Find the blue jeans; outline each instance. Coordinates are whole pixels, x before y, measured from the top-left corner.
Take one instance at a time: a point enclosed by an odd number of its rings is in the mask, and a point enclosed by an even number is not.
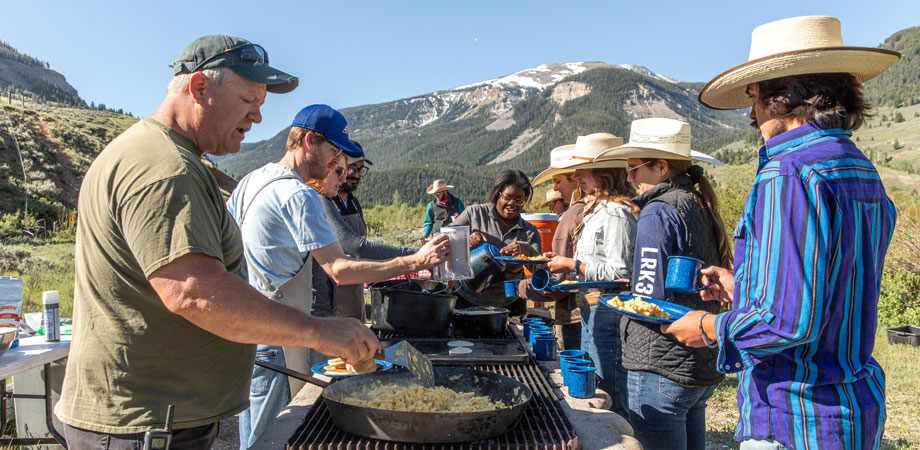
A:
[[[255,443],[271,424],[280,411],[286,407],[291,398],[290,387],[286,376],[263,367],[256,365],[253,370],[253,374],[250,389],[250,407],[239,414],[239,424],[240,446],[241,450],[245,450]],[[279,365],[285,366],[285,362],[282,347],[269,346],[259,344],[257,348],[257,359]]]
[[[578,323],[573,324],[559,326],[564,350],[577,350],[581,349],[581,342],[582,326]]]
[[[740,450],[787,450],[787,447],[778,442],[774,440],[758,440],[751,439],[740,442]]]
[[[695,449],[704,450],[706,446],[706,434],[705,413],[706,403],[717,386],[685,386],[654,373],[643,371],[628,371],[629,403],[629,421],[635,432],[635,436],[645,450],[664,449]]]
[[[619,333],[619,324],[621,315],[612,309],[595,305],[590,308],[581,308],[582,326],[581,349],[586,352],[597,368],[598,387],[611,396],[613,403],[612,410],[625,416],[628,409],[626,380],[627,372],[622,365],[621,343]]]

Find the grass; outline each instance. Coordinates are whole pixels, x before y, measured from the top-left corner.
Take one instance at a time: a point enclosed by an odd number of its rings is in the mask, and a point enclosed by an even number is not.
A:
[[[885,428],[882,448],[888,450],[903,450],[920,448],[920,430],[917,426],[920,421],[920,398],[917,394],[920,390],[920,374],[916,369],[916,364],[920,357],[920,348],[888,343],[885,332],[877,334],[873,356],[883,368],[886,375],[886,404],[888,416]],[[708,403],[707,414],[707,440],[711,443],[713,448],[740,448],[733,438],[738,416],[736,393],[738,378],[731,374],[718,387]]]
[[[0,276],[15,276],[23,279],[23,313],[42,311],[42,291],[58,291],[62,317],[71,317],[73,308],[74,276],[74,242],[35,243],[27,241],[13,245],[0,245],[0,250],[19,250],[27,252],[29,256],[20,263],[18,269],[4,271]]]

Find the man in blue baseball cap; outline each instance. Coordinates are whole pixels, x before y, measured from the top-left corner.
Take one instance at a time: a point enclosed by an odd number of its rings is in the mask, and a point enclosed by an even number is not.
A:
[[[326,181],[332,170],[345,170],[347,157],[361,157],[364,153],[349,140],[347,122],[342,114],[327,105],[311,105],[302,109],[295,117],[288,135],[285,155],[276,163],[270,163],[244,176],[226,204],[242,234],[250,284],[274,301],[293,307],[301,313],[310,314],[313,301],[312,268],[314,260],[337,284],[355,284],[385,280],[406,273],[432,268],[447,258],[448,239],[433,240],[413,254],[382,261],[367,261],[348,257],[327,219],[323,197],[336,195],[339,184]],[[239,415],[241,449],[251,446],[304,383],[257,366],[253,371],[250,408]],[[281,364],[301,372],[309,372],[317,356],[306,348],[270,343],[258,347],[257,359]],[[353,318],[329,318],[316,319],[344,325],[340,336],[345,340],[354,339],[354,325],[364,328],[362,322]],[[324,348],[311,347],[328,355]]]

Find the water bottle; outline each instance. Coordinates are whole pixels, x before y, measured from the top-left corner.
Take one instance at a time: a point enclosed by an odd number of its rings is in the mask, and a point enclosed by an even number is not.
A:
[[[60,316],[58,291],[47,291],[43,293],[43,301],[44,311],[43,322],[45,341],[52,342],[56,342],[60,340]]]

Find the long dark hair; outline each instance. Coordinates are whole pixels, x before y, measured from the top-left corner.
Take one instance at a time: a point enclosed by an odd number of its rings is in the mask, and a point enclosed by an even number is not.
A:
[[[718,252],[721,266],[727,268],[731,268],[733,263],[732,244],[728,236],[719,210],[717,197],[711,184],[705,175],[702,167],[695,165],[689,160],[677,160],[667,159],[669,177],[668,182],[673,184],[676,176],[686,173],[698,188],[696,192],[699,203],[709,214],[718,248]],[[642,162],[651,163],[661,160],[656,158],[642,158]]]
[[[622,168],[594,168],[589,170],[592,177],[596,180],[597,185],[592,194],[586,194],[584,197],[586,204],[584,211],[584,217],[593,212],[595,208],[599,206],[601,201],[608,200],[626,206],[634,214],[638,214],[641,209],[630,200],[636,195],[635,190],[627,180],[628,175],[626,170]],[[584,226],[584,220],[575,227],[574,234],[578,239]]]
[[[778,117],[787,119],[798,118],[806,123],[817,122],[825,128],[841,128],[849,130],[857,130],[869,116],[868,107],[863,98],[860,85],[852,75],[844,73],[831,73],[788,76],[759,82],[759,97],[766,109]]]
[[[530,200],[533,192],[532,184],[525,173],[516,169],[505,169],[498,173],[494,179],[489,194],[489,201],[495,206],[502,192],[507,186],[514,185],[519,186],[526,194],[525,203]]]

